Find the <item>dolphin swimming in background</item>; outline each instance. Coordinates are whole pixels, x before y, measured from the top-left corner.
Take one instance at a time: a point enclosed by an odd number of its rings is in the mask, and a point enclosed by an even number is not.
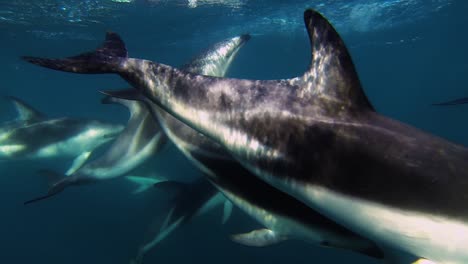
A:
[[[66,187],[86,184],[116,178],[124,175],[136,168],[146,161],[161,149],[167,141],[165,135],[160,128],[157,122],[154,122],[152,117],[143,102],[123,100],[118,98],[106,97],[101,101],[106,104],[113,103],[123,105],[130,111],[130,117],[125,128],[116,139],[101,156],[83,165],[75,166],[63,175],[51,170],[41,170],[40,174],[45,175],[49,182],[49,189],[46,195],[24,202],[27,204],[45,199],[53,196],[63,191]]]
[[[461,98],[448,101],[439,103],[434,103],[433,105],[445,106],[452,105],[464,104],[468,103],[468,97],[463,97],[465,98]]]
[[[150,61],[128,58],[123,44],[116,34],[110,34],[102,47],[95,52],[60,60],[25,57],[29,62],[53,69],[82,73],[118,73],[154,103],[220,145],[256,176],[301,200],[310,207],[342,225],[385,247],[397,249],[440,263],[459,264],[468,263],[468,149],[376,113],[362,90],[354,65],[342,39],[326,19],[315,10],[305,10],[304,17],[312,48],[310,68],[303,75],[292,79],[259,81],[209,77],[183,72],[169,66]]]
[[[0,125],[0,160],[7,161],[25,159],[32,159],[66,157],[71,157],[75,158],[73,166],[80,166],[86,159],[93,150],[116,137],[122,131],[123,126],[96,120],[77,119],[65,117],[61,118],[49,118],[26,103],[16,97],[8,96],[6,99],[11,101],[15,106],[18,113],[18,119]]]
[[[191,221],[192,218],[202,215],[215,208],[224,205],[223,224],[228,220],[231,214],[232,204],[209,182],[205,178],[200,178],[190,183],[185,183],[173,181],[163,181],[155,184],[156,191],[162,191],[173,197],[170,203],[162,225],[158,229],[154,228],[155,223],[148,229],[144,243],[138,248],[137,257],[130,262],[133,264],[138,264],[143,263],[144,256],[152,249],[176,230]]]

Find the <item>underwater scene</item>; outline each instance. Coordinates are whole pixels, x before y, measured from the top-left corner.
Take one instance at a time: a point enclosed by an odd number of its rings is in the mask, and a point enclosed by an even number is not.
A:
[[[102,263],[125,264],[160,263],[332,263],[457,264],[468,263],[468,98],[467,1],[457,0],[129,0],[0,0],[0,71],[2,82],[0,86],[0,263],[40,263],[55,264]]]

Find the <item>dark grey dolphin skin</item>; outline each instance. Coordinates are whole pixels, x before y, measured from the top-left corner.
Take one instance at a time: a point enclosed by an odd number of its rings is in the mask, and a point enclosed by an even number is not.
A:
[[[80,162],[84,162],[82,156],[116,137],[123,129],[122,125],[117,125],[97,120],[79,119],[66,117],[60,118],[49,118],[20,99],[12,96],[8,96],[4,99],[11,101],[15,106],[19,116],[16,120],[4,123],[0,127],[0,160],[7,161],[22,159],[38,159],[47,158],[70,157],[76,158],[75,163]]]
[[[88,184],[123,176],[129,172],[142,164],[165,146],[167,139],[165,135],[157,123],[153,121],[153,118],[143,102],[131,101],[110,97],[106,97],[101,101],[106,104],[113,103],[122,105],[129,109],[130,117],[125,128],[103,155],[83,165],[68,171],[65,175],[49,170],[41,170],[39,173],[45,176],[49,181],[49,189],[46,195],[35,198],[26,202],[28,204],[49,198],[61,192],[67,187]]]
[[[304,204],[258,179],[236,161],[222,147],[165,112],[135,91],[120,91],[116,92],[109,92],[111,95],[144,101],[148,104],[153,104],[151,109],[158,118],[165,132],[172,141],[205,173],[210,181],[216,185],[221,192],[242,209],[266,226],[267,229],[257,230],[250,233],[233,236],[234,241],[253,246],[264,246],[276,243],[288,239],[300,239],[317,244],[330,247],[350,249],[375,258],[383,258],[383,253],[374,243],[348,230],[310,209]],[[116,34],[108,34],[107,45],[113,46],[112,39],[116,38]],[[140,249],[140,254],[137,260],[142,261],[142,251],[146,250],[145,246]],[[122,54],[127,52],[117,52]]]
[[[442,263],[466,263],[468,259],[468,209],[467,205],[468,175],[468,149],[376,113],[363,92],[350,56],[341,38],[325,18],[313,10],[306,10],[304,17],[312,48],[312,59],[310,67],[304,75],[292,79],[267,81],[215,78],[187,73],[156,62],[127,58],[124,45],[115,34],[109,34],[104,46],[95,52],[60,60],[25,57],[29,62],[53,69],[82,73],[117,73],[129,82],[147,98],[191,127],[218,143],[254,175],[297,198],[315,210],[379,244]]]

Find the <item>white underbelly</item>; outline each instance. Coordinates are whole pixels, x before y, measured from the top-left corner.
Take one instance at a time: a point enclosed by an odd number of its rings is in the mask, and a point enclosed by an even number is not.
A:
[[[301,196],[311,207],[315,208],[331,218],[358,233],[382,245],[397,249],[444,264],[468,264],[468,227],[467,223],[452,220],[445,217],[394,208],[344,195],[319,186],[310,185],[301,187]]]

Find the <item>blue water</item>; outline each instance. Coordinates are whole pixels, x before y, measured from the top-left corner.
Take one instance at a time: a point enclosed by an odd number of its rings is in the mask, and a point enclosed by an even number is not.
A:
[[[468,145],[468,105],[444,108],[431,106],[430,103],[468,96],[467,2],[451,0],[398,0],[388,1],[354,0],[290,1],[270,0],[194,1],[170,0],[134,1],[119,3],[113,1],[53,0],[0,0],[0,68],[1,76],[0,93],[18,96],[52,117],[68,116],[94,118],[124,123],[127,117],[126,111],[118,106],[100,105],[99,89],[125,88],[127,84],[116,76],[102,75],[76,75],[52,71],[27,64],[18,58],[22,55],[60,57],[95,48],[102,40],[107,29],[118,32],[125,41],[130,55],[178,66],[214,42],[246,32],[254,37],[240,52],[228,74],[232,77],[260,79],[286,78],[302,74],[310,58],[309,46],[302,20],[302,13],[306,7],[316,8],[329,18],[347,43],[366,93],[379,112],[458,143]],[[132,187],[124,180],[115,180],[95,185],[70,189],[53,199],[25,207],[22,202],[43,192],[46,187],[35,171],[48,166],[63,172],[70,160],[0,162],[0,263],[114,263],[129,263],[144,236],[148,224],[161,207],[165,199],[153,193],[132,195]],[[368,258],[349,252],[320,248],[296,240],[265,248],[248,248],[229,241],[229,235],[258,228],[258,224],[237,209],[227,224],[221,225],[221,208],[196,219],[163,242],[145,259],[145,263],[193,263],[197,262],[216,263],[376,263]],[[185,180],[199,176],[195,168],[173,148],[169,148],[152,160],[152,168],[167,177]],[[0,104],[1,121],[12,119],[15,115],[10,105]]]

